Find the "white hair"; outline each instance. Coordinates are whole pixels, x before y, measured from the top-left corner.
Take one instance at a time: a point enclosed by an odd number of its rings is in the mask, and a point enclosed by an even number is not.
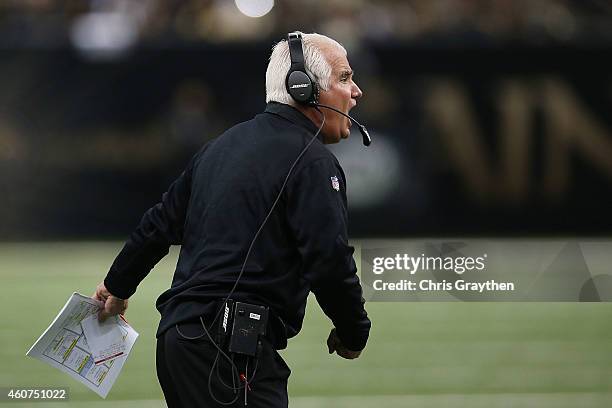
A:
[[[315,33],[302,34],[302,44],[306,70],[308,74],[317,85],[320,90],[329,90],[330,82],[332,68],[323,50],[327,44],[339,47],[346,55],[346,51],[342,45],[336,41],[323,35]],[[273,47],[266,73],[266,102],[274,101],[291,105],[295,105],[295,102],[286,89],[285,82],[286,76],[290,68],[290,54],[287,39],[277,42]]]

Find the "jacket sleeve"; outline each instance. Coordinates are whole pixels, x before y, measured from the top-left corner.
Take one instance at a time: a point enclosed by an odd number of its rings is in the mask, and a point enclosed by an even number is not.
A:
[[[287,187],[287,206],[290,226],[294,233],[303,262],[303,278],[310,283],[310,288],[324,312],[332,321],[342,342],[347,348],[355,351],[362,350],[366,345],[371,324],[364,307],[364,300],[353,256],[354,248],[348,245],[347,226],[347,207],[344,175],[341,168],[332,159],[322,158],[311,162],[292,177]]]
[[[138,285],[158,262],[169,252],[170,245],[177,245],[182,243],[184,225],[191,192],[191,178],[196,155],[189,163],[184,172],[172,183],[167,191],[163,194],[160,202],[148,210],[143,216],[139,224],[131,234],[120,252],[115,259],[104,281],[106,287],[110,293],[125,300],[134,294]]]

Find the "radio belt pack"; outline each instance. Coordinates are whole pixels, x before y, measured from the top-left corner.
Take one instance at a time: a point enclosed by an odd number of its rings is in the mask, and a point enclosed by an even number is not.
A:
[[[222,323],[220,326],[220,344],[227,346],[229,352],[251,356],[255,356],[257,352],[259,337],[265,335],[269,314],[268,307],[241,302],[236,302],[230,299],[224,304],[224,311]]]

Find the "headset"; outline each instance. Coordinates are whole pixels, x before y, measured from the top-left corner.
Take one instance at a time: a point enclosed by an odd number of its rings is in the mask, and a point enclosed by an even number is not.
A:
[[[317,84],[312,79],[306,71],[302,43],[302,36],[301,32],[292,32],[287,35],[287,41],[290,54],[291,65],[286,77],[285,83],[287,91],[294,100],[302,105],[315,106],[318,102],[319,91]]]
[[[362,136],[364,145],[369,146],[372,141],[367,129],[351,116],[330,106],[318,104],[319,90],[317,83],[310,77],[305,68],[305,64],[302,41],[302,33],[298,31],[292,32],[287,35],[287,41],[290,54],[291,64],[285,80],[286,89],[290,96],[298,103],[305,106],[318,107],[332,110],[348,118],[357,125]]]
[[[298,155],[288,170],[280,189],[267,214],[252,238],[241,268],[232,288],[224,299],[222,305],[217,311],[211,324],[211,328],[215,325],[223,312],[228,309],[228,305],[245,270],[247,262],[257,239],[277,205],[297,164],[317,138],[324,126],[326,119],[319,107],[332,110],[348,118],[353,122],[357,124],[363,137],[363,144],[368,147],[371,143],[371,138],[366,128],[352,117],[332,107],[324,105],[318,103],[319,90],[317,84],[306,72],[302,44],[302,32],[292,32],[287,35],[287,40],[290,52],[291,64],[285,80],[286,88],[291,97],[299,104],[306,106],[314,107],[321,116],[321,124],[308,142]],[[240,373],[234,359],[234,354],[228,355],[222,348],[218,341],[214,340],[201,315],[199,319],[204,332],[197,336],[188,336],[181,332],[179,324],[175,325],[177,331],[180,336],[189,340],[195,340],[206,336],[218,351],[210,370],[208,381],[208,389],[211,396],[218,404],[226,406],[235,404],[240,395],[240,391],[244,392],[244,404],[247,405],[247,393],[250,388],[250,384],[255,378],[259,361],[258,356],[262,343],[258,343],[252,375],[248,372],[250,357],[246,357],[245,373]],[[214,393],[212,387],[213,372],[216,372],[217,377],[225,388],[234,392],[235,396],[231,400],[225,401],[220,400]],[[219,361],[220,357],[226,360],[231,368],[232,385],[228,384],[221,378],[219,371]]]

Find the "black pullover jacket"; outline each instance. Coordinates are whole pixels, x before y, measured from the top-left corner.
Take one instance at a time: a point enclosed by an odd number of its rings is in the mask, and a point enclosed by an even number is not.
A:
[[[113,263],[104,281],[106,287],[115,296],[126,299],[135,293],[137,286],[161,258],[168,253],[170,245],[182,245],[171,287],[158,298],[156,305],[161,315],[157,336],[177,323],[203,315],[215,314],[218,301],[228,294],[238,276],[251,240],[271,207],[292,164],[317,130],[316,126],[298,110],[288,105],[270,102],[265,111],[251,120],[238,124],[204,146],[191,160],[184,171],[172,184],[159,203],[147,211]],[[365,348],[371,324],[365,311],[361,288],[347,235],[347,210],[345,177],[336,157],[317,139],[296,165],[279,202],[254,245],[243,275],[232,298],[236,300],[266,305],[284,325],[277,348],[286,347],[286,339],[294,336],[301,330],[308,294],[312,291],[324,312],[332,321],[343,344],[352,351]]]

